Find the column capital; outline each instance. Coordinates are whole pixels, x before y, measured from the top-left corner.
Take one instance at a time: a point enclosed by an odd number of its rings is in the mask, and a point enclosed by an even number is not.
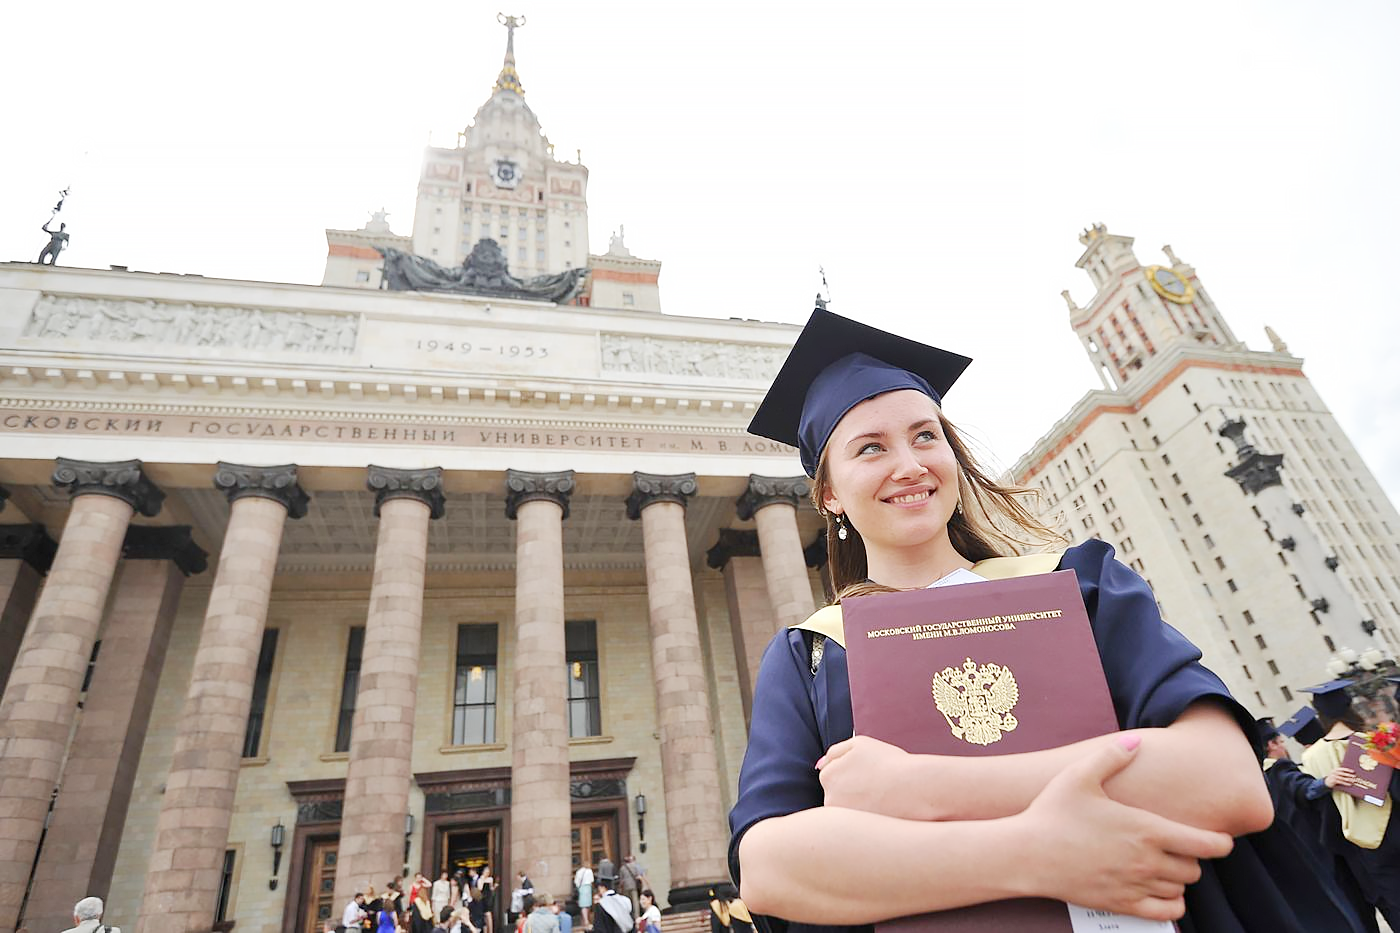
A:
[[[418,500],[430,508],[430,519],[440,519],[445,513],[445,498],[442,488],[442,467],[418,469],[397,469],[370,464],[367,468],[367,488],[375,494],[374,516],[379,517],[383,503],[391,499],[406,498]]]
[[[160,512],[165,496],[144,474],[140,460],[109,462],[82,461],[59,457],[52,475],[52,485],[68,489],[71,497],[92,494],[106,495],[126,502],[138,513],[152,518]]]
[[[310,498],[297,481],[297,465],[257,466],[242,465],[219,461],[213,481],[215,487],[223,491],[231,504],[239,499],[247,497],[259,497],[271,499],[280,503],[287,509],[289,519],[299,519],[306,514]]]
[[[696,473],[666,475],[650,474],[637,471],[633,473],[633,489],[626,501],[626,513],[629,519],[635,520],[639,519],[642,511],[653,503],[661,501],[675,502],[685,506],[688,499],[697,493]]]
[[[737,499],[736,506],[738,517],[743,520],[751,519],[757,511],[772,504],[783,503],[796,507],[799,499],[807,496],[811,490],[807,476],[781,477],[773,477],[750,474],[747,490]]]
[[[707,566],[722,571],[733,557],[761,557],[761,552],[757,533],[752,530],[720,528],[717,543],[707,551]]]
[[[809,568],[819,569],[827,563],[829,555],[827,545],[827,532],[825,528],[818,532],[815,539],[803,551],[806,564]]]
[[[186,576],[203,572],[208,566],[207,553],[194,541],[191,526],[139,526],[133,525],[128,527],[122,548],[122,557],[128,560],[170,560]]]
[[[507,469],[506,474],[506,493],[505,508],[507,518],[516,520],[519,506],[532,500],[549,500],[560,506],[562,510],[562,519],[568,519],[570,498],[575,486],[575,471],[569,470],[554,472],[532,472]]]
[[[22,524],[0,525],[0,559],[19,559],[28,564],[42,575],[47,574],[57,550],[57,543],[48,535],[44,526],[36,523]]]

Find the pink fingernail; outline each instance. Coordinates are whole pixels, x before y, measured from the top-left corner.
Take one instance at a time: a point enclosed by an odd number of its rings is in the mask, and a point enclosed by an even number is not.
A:
[[[823,767],[828,757],[824,755],[818,759],[815,765],[815,769],[819,770]]]
[[[1118,739],[1120,746],[1129,751],[1135,750],[1141,744],[1141,739],[1138,735],[1127,734],[1121,735]]]

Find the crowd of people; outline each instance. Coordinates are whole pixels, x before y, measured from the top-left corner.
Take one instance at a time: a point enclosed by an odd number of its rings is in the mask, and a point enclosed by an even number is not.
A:
[[[642,868],[630,854],[617,868],[611,860],[604,857],[596,867],[583,863],[576,871],[573,903],[536,888],[526,872],[519,871],[504,907],[505,927],[511,933],[573,933],[574,929],[604,933],[661,933],[661,915]],[[327,933],[495,933],[496,884],[488,866],[443,872],[435,882],[418,872],[406,892],[400,879],[390,879],[382,893],[369,886],[346,903],[338,920],[326,922]],[[580,921],[575,925],[573,908]]]

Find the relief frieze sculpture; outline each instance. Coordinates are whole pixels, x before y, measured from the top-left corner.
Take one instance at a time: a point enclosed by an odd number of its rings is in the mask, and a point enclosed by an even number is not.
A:
[[[280,352],[353,354],[359,327],[359,315],[312,313],[240,307],[222,307],[181,303],[44,295],[39,299],[23,332],[23,336],[45,339],[68,339],[245,349]]]
[[[786,353],[778,348],[723,342],[603,334],[601,338],[602,366],[605,371],[716,378],[771,382]]]

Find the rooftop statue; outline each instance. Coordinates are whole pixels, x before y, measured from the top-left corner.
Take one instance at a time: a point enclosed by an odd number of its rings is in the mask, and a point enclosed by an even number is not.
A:
[[[587,272],[581,268],[522,280],[509,274],[505,255],[495,240],[487,238],[477,242],[460,267],[444,267],[426,258],[389,247],[374,247],[384,256],[383,281],[390,291],[420,291],[522,299],[565,303],[577,293]]]

